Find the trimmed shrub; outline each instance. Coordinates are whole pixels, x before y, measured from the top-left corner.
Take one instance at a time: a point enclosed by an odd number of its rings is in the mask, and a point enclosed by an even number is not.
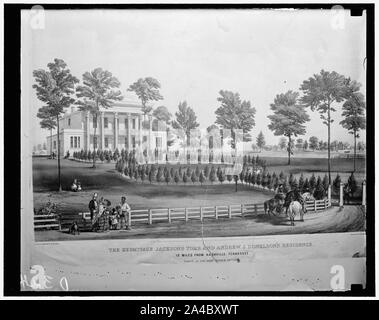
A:
[[[357,183],[353,173],[349,176],[347,184],[350,189],[352,197],[355,194],[358,188],[357,187]]]
[[[218,180],[220,181],[221,185],[225,180],[226,179],[225,174],[223,170],[221,170],[219,175],[218,178]]]
[[[180,176],[178,171],[175,171],[174,178],[175,183],[176,183],[177,185],[180,180]]]
[[[337,172],[337,175],[332,184],[334,192],[337,193],[339,193],[340,189],[341,179],[340,175]]]
[[[203,171],[201,171],[199,177],[199,181],[201,184],[201,185],[206,181],[205,174],[204,176]]]
[[[191,175],[191,180],[193,184],[198,181],[198,176],[197,178],[196,174],[194,170]]]
[[[312,189],[313,191],[316,185],[316,178],[314,174],[314,172],[309,180],[309,184],[311,192],[312,192]]]
[[[212,185],[213,183],[216,179],[216,172],[213,166],[212,167],[210,173],[209,179],[211,182]]]

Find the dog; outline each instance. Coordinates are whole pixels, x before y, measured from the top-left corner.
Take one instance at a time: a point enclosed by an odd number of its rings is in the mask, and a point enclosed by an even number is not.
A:
[[[75,235],[77,234],[80,235],[80,230],[78,225],[76,221],[70,226],[69,231],[69,233]]]

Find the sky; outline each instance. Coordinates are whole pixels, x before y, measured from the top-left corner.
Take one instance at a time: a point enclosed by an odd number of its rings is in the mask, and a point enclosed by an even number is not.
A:
[[[251,132],[254,141],[260,130],[265,136],[267,144],[277,144],[280,138],[274,135],[268,128],[269,121],[267,115],[271,114],[270,106],[276,95],[291,90],[298,91],[302,82],[322,70],[335,71],[362,83],[362,94],[366,94],[364,59],[366,55],[365,13],[362,17],[350,17],[349,12],[334,12],[327,10],[229,10],[75,10],[45,11],[44,29],[25,28],[32,17],[26,13],[23,18],[24,32],[22,47],[22,63],[29,65],[27,70],[44,69],[55,58],[64,59],[73,74],[81,80],[84,72],[100,67],[109,71],[120,80],[125,102],[138,102],[137,96],[127,90],[130,84],[142,77],[150,76],[159,80],[164,100],[153,103],[155,107],[165,105],[174,115],[180,102],[185,100],[194,109],[201,127],[207,127],[216,121],[215,111],[219,106],[217,99],[220,89],[238,92],[243,100],[249,100],[256,109],[255,126]],[[39,119],[35,116],[42,103],[35,97],[35,91],[30,90],[30,106],[34,145],[44,142],[49,133],[39,128]],[[317,113],[308,109],[311,121],[307,123],[307,133],[301,138],[316,136],[323,141],[327,140],[327,131]],[[331,139],[352,142],[354,137],[339,125],[341,119],[341,105],[337,104],[331,131]],[[34,80],[30,71],[23,85],[32,86]],[[366,138],[363,131],[361,140]]]

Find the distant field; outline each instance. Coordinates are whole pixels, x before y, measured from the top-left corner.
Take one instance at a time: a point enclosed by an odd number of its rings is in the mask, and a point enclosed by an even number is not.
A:
[[[291,165],[287,165],[288,158],[276,157],[268,157],[260,156],[260,158],[267,161],[268,169],[271,172],[279,173],[283,171],[284,174],[288,174],[292,173],[298,178],[302,172],[305,177],[312,175],[313,174],[322,176],[328,172],[328,159],[322,158],[291,158]],[[353,159],[333,158],[331,161],[332,180],[338,173],[343,181],[347,181],[348,178],[353,170]],[[365,159],[356,159],[356,168],[355,177],[360,184],[365,177],[366,175],[366,163]]]

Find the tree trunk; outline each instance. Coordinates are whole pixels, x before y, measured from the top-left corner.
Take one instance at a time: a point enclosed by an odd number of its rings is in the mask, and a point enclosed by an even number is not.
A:
[[[50,156],[52,159],[52,128],[50,128]]]
[[[169,143],[168,140],[169,133],[169,129],[167,126],[166,131],[166,159],[168,164],[168,158],[169,160],[168,155],[169,148],[168,143]],[[168,126],[168,124],[165,125]]]
[[[356,132],[354,129],[354,165],[353,170],[354,174],[356,170],[356,140],[357,134],[356,136]]]
[[[291,148],[291,135],[288,135],[289,140],[288,143],[288,151],[287,149],[288,153],[288,165],[290,165]]]
[[[328,103],[328,122],[327,120],[328,126],[328,175],[329,185],[331,185],[331,166],[330,149],[330,125],[331,121],[330,114],[330,103]]]
[[[95,119],[95,123],[96,123],[94,130],[93,148],[94,153],[93,158],[93,166],[91,167],[96,168],[96,149],[98,142],[96,134],[97,124],[98,126],[97,119],[97,114],[94,115]],[[95,139],[96,141],[96,146],[95,143]]]
[[[187,141],[186,140],[187,148],[186,156],[187,158],[187,164],[190,164],[190,133],[186,133],[186,137]]]
[[[57,155],[58,159],[57,164],[58,162],[58,190],[59,192],[62,191],[61,180],[61,174],[60,157],[60,141],[59,124],[59,116],[57,116]]]

